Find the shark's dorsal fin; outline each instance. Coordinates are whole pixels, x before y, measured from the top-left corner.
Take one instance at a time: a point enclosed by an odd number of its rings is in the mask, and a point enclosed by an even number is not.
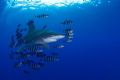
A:
[[[28,33],[34,32],[35,31],[35,27],[34,22],[35,21],[31,20],[27,23],[28,27]]]

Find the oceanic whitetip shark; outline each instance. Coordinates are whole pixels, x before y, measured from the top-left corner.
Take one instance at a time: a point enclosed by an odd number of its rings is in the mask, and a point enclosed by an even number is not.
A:
[[[28,27],[28,32],[27,32],[25,36],[24,34],[24,36],[20,38],[21,39],[17,41],[16,45],[23,44],[24,46],[19,49],[18,51],[20,51],[24,49],[22,48],[26,48],[32,45],[39,44],[43,47],[48,48],[48,43],[56,42],[57,41],[64,38],[66,36],[62,34],[61,34],[51,31],[50,31],[47,29],[45,28],[47,27],[43,27],[42,29],[35,29],[34,21],[30,20],[32,21],[30,21],[27,23]],[[20,44],[19,42],[20,40]],[[22,43],[21,42],[22,40]]]
[[[29,21],[27,25],[28,25],[28,32],[23,38],[23,42],[26,43],[32,43],[41,44],[45,44],[53,42],[57,42],[56,41],[65,37],[63,34],[61,34],[54,32],[48,30],[44,28],[42,29],[38,29],[40,30],[35,29],[34,21],[30,20],[32,21]]]

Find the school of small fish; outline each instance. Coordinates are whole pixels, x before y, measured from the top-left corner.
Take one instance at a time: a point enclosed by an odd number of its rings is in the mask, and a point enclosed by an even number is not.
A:
[[[43,29],[36,29],[35,25],[34,20],[29,20],[27,24],[28,27],[26,27],[22,29],[21,26],[23,25],[19,24],[18,23],[17,28],[15,32],[11,37],[10,46],[9,44],[10,49],[9,58],[14,61],[14,68],[21,68],[24,73],[27,74],[33,71],[39,70],[40,69],[46,65],[47,63],[59,61],[59,53],[54,51],[49,53],[47,53],[45,52],[51,49],[59,49],[60,49],[65,47],[64,43],[72,42],[73,36],[73,29],[69,27],[67,27],[64,31],[64,33],[60,33],[53,31],[48,30],[47,28],[48,26],[46,25],[41,28]],[[73,21],[69,19],[65,19],[64,21],[59,24],[62,24],[64,26],[70,26],[73,22]],[[35,18],[44,19],[49,17],[51,15],[47,14],[39,14],[34,16]],[[49,43],[53,43],[53,44],[58,42],[60,41],[64,42],[63,43],[59,43],[59,45],[51,46],[50,47]]]

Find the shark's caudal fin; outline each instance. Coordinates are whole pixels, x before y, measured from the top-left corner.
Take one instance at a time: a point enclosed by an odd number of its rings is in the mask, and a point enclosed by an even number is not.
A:
[[[34,31],[35,31],[35,25],[33,20],[31,20],[27,23],[28,27],[28,33],[30,33]]]

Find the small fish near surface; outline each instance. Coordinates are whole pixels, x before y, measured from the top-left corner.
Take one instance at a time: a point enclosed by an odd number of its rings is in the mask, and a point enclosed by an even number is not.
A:
[[[44,19],[49,17],[49,15],[47,14],[38,14],[40,15],[36,15],[35,18],[37,18]]]

